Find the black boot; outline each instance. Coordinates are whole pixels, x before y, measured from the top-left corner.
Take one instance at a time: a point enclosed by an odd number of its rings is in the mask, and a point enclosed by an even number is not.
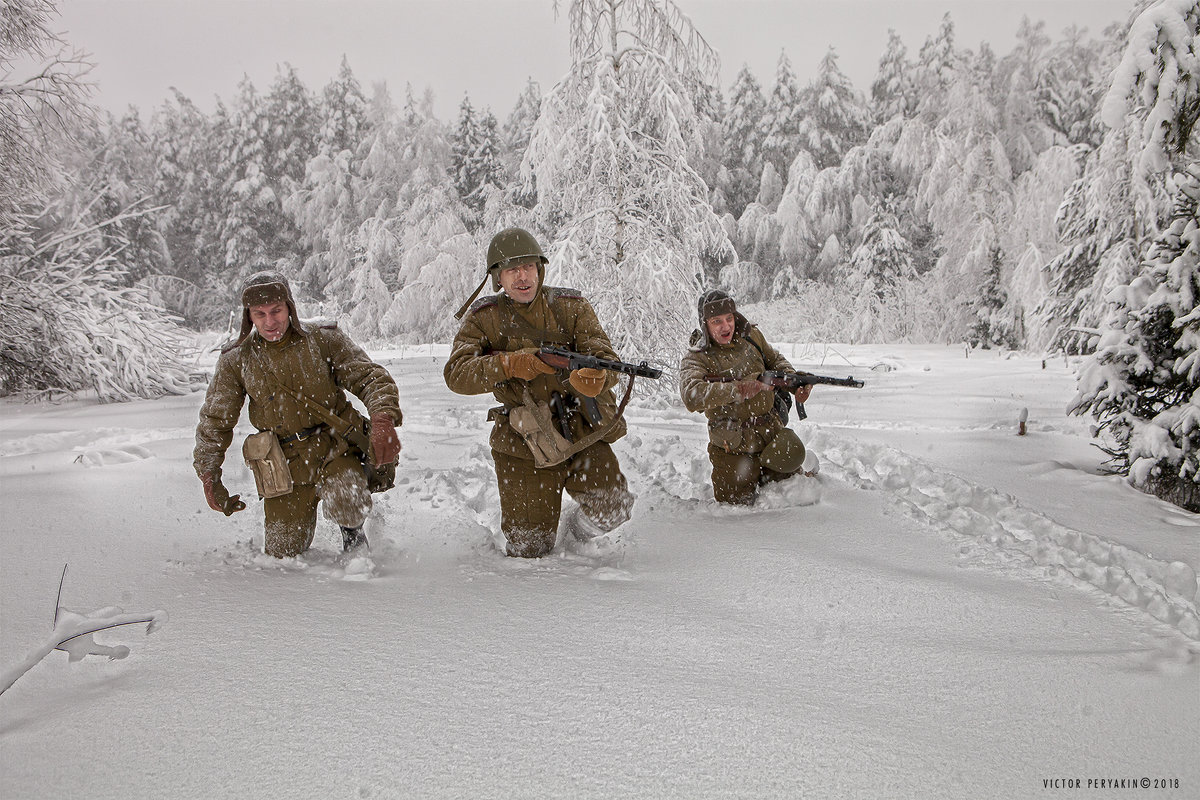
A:
[[[341,526],[343,541],[343,551],[347,552],[363,550],[364,551],[369,549],[369,544],[367,538],[361,528],[354,528]]]

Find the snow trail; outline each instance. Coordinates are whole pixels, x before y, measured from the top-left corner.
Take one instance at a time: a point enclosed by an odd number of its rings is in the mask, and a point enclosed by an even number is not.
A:
[[[822,453],[826,462],[837,467],[837,476],[861,486],[885,490],[931,523],[968,538],[963,555],[999,555],[1040,569],[1043,575],[1053,576],[1064,572],[1131,606],[1139,608],[1193,640],[1200,640],[1200,618],[1197,613],[1197,581],[1194,569],[1181,561],[1167,562],[1127,546],[1063,526],[1047,516],[1022,506],[1016,498],[928,465],[909,454],[882,445],[868,444],[815,428],[807,435],[810,446]]]

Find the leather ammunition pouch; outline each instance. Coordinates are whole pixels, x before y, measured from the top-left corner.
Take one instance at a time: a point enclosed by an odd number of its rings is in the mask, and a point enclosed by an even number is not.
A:
[[[287,461],[277,436],[271,430],[248,435],[243,445],[243,455],[254,475],[258,494],[265,499],[277,497],[290,493],[293,488],[293,481]]]

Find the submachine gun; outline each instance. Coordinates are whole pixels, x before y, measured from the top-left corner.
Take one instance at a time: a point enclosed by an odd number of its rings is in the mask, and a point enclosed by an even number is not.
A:
[[[630,375],[631,379],[618,409],[617,416],[622,413],[629,398],[634,377],[659,379],[663,370],[648,366],[644,361],[637,364],[579,353],[552,345],[542,345],[537,355],[540,360],[556,369],[568,371],[583,368],[606,370]],[[597,428],[601,423],[599,406],[595,398],[585,398],[554,391],[550,402],[551,410],[562,434],[568,441],[573,441],[569,423],[569,414],[578,407],[590,427]]]
[[[793,372],[766,370],[756,379],[776,390],[775,401],[775,408],[783,423],[786,424],[787,414],[793,403],[793,396],[796,390],[803,386],[820,385],[827,385],[851,388],[863,388],[865,383],[852,377],[840,378],[803,372]],[[704,377],[711,382],[734,382],[741,380],[730,376],[709,374]],[[796,403],[796,417],[802,421],[808,417],[802,403]]]

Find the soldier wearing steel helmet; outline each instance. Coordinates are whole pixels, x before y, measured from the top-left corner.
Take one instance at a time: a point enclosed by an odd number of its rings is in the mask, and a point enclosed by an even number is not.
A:
[[[757,379],[765,370],[794,371],[788,361],[767,342],[761,331],[737,311],[734,299],[721,290],[708,290],[698,300],[699,329],[692,333],[689,351],[682,357],[680,368],[680,391],[687,410],[704,413],[708,420],[709,440],[708,453],[712,467],[712,480],[715,499],[723,503],[752,505],[762,484],[792,477],[803,470],[805,447],[776,411],[773,390]],[[809,397],[812,386],[804,386],[795,391],[795,400],[803,404]]]
[[[453,392],[471,395],[491,392],[501,405],[488,413],[493,425],[489,440],[496,469],[507,555],[528,558],[546,556],[555,546],[564,488],[578,503],[566,519],[566,532],[575,540],[602,546],[620,541],[617,528],[629,519],[634,499],[610,445],[626,433],[625,423],[616,415],[615,374],[600,369],[579,369],[560,374],[536,357],[539,346],[549,344],[607,359],[618,358],[590,303],[575,290],[544,286],[546,257],[534,236],[518,227],[496,233],[488,247],[484,280],[458,314],[463,320],[444,370],[445,381]],[[610,421],[598,440],[558,465],[537,467],[529,445],[510,423],[509,413],[528,402],[549,403],[553,394],[581,400],[593,397],[598,403],[601,419]],[[581,441],[592,432],[583,414],[570,414],[567,424],[573,440]],[[473,300],[489,280],[496,294]]]

